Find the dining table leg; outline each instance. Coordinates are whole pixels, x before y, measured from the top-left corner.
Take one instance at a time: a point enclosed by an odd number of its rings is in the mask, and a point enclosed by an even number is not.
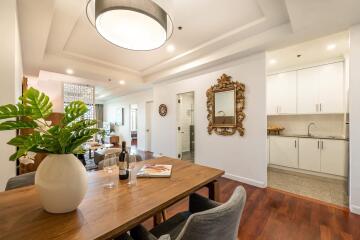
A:
[[[209,194],[209,199],[219,202],[220,200],[219,183],[217,180],[213,180],[215,181],[211,182],[208,184],[207,185],[208,190]]]
[[[158,213],[156,213],[153,217],[153,225],[154,227],[158,225],[162,222],[162,213],[160,212]]]

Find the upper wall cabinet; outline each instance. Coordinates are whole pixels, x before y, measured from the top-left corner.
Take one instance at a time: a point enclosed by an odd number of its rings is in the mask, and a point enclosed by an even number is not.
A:
[[[336,63],[321,66],[300,70],[298,71],[297,104],[298,113],[303,114],[330,113],[341,113],[345,112],[344,101],[344,75],[343,62]]]
[[[345,103],[345,93],[344,66],[343,62],[329,64],[295,71],[272,75],[268,76],[267,81],[267,115],[293,114],[311,114],[334,113],[342,113],[346,112]]]
[[[296,102],[297,75],[296,71],[292,71],[294,72],[289,72],[268,76],[267,82],[267,111],[268,115],[289,114],[294,114],[297,112],[296,107],[297,103]]]

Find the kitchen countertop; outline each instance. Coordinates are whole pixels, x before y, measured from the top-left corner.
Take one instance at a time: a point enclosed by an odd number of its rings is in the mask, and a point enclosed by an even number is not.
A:
[[[269,136],[286,137],[291,137],[304,138],[321,139],[339,140],[344,140],[348,141],[349,139],[344,137],[338,136],[322,136],[314,135],[308,136],[310,135],[292,134],[283,134],[279,135],[267,135]]]

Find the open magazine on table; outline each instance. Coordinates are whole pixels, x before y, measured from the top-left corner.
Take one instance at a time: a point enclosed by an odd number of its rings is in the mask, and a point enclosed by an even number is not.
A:
[[[172,165],[156,164],[145,164],[139,171],[137,174],[137,177],[155,177],[153,178],[162,177],[171,177]]]

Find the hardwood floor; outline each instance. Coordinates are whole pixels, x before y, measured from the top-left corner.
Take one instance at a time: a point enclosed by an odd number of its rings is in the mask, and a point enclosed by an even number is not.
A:
[[[244,212],[241,221],[238,236],[240,240],[247,239],[251,240],[255,239],[268,240],[310,240],[314,239],[329,240],[341,240],[360,239],[360,216],[350,213],[347,209],[324,203],[317,200],[309,199],[292,194],[269,188],[263,189],[251,186],[227,179],[221,177],[220,181],[220,199],[222,203],[228,200],[236,186],[243,185],[247,192],[247,200]],[[186,199],[167,209],[168,218],[172,216],[177,212],[186,210],[188,206]],[[152,220],[149,220],[144,223],[146,227],[152,228]],[[200,189],[200,193],[206,195],[207,189]]]

